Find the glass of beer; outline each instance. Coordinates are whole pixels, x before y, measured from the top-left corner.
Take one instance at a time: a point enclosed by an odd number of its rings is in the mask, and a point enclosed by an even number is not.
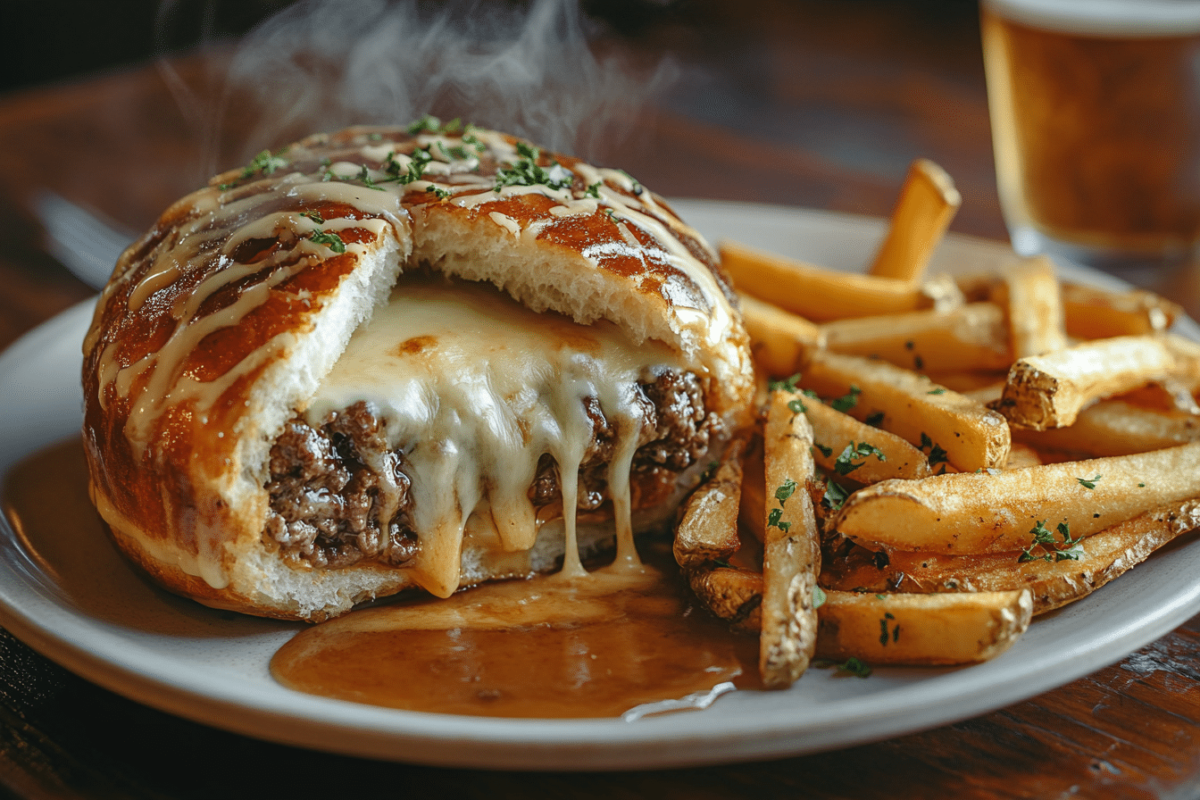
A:
[[[1023,255],[1047,253],[1096,267],[1123,272],[1195,259],[1200,241],[1200,0],[982,0],[982,34],[1000,202],[1016,250]]]

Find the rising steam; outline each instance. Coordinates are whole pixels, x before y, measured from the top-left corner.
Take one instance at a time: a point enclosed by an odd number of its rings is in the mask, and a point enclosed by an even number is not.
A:
[[[635,70],[620,51],[598,56],[589,44],[596,34],[574,0],[537,0],[526,6],[507,3],[450,2],[433,5],[412,0],[302,0],[266,20],[239,41],[229,55],[218,91],[199,92],[185,84],[166,59],[159,63],[195,132],[204,139],[209,173],[233,164],[220,162],[291,141],[314,131],[330,131],[354,124],[403,124],[428,112],[514,133],[554,149],[592,158],[612,152],[611,143],[631,130],[644,100],[673,81],[675,67],[663,60],[648,70]],[[221,131],[237,130],[240,153],[217,153]],[[166,0],[160,11],[160,42],[176,1]]]

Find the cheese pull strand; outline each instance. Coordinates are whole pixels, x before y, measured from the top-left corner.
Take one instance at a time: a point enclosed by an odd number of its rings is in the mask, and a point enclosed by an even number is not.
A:
[[[388,447],[402,453],[411,477],[413,527],[422,538],[412,574],[425,589],[444,598],[458,589],[462,534],[472,513],[522,521],[526,527],[504,524],[494,527],[503,549],[513,552],[530,548],[537,534],[535,509],[529,495],[542,456],[549,453],[557,464],[565,545],[563,571],[568,575],[585,574],[576,543],[576,519],[581,490],[579,471],[598,437],[613,437],[605,481],[617,528],[618,564],[640,566],[632,535],[630,475],[640,435],[647,422],[646,401],[635,388],[667,369],[685,369],[672,349],[651,340],[634,346],[615,325],[602,321],[585,327],[555,313],[534,313],[489,286],[438,280],[402,280],[386,305],[353,338],[307,409],[308,424],[317,426],[334,413],[365,400],[385,422]]]

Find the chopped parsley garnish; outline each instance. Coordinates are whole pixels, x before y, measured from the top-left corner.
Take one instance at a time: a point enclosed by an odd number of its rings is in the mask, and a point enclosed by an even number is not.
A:
[[[849,492],[843,487],[834,481],[828,480],[826,484],[826,490],[821,501],[823,506],[834,511],[840,510],[849,496]]]
[[[584,193],[584,197],[590,197],[596,199],[600,199],[599,189],[602,184],[599,181],[588,186]]]
[[[327,245],[334,253],[341,254],[345,252],[346,247],[343,241],[337,233],[327,232],[320,230],[314,230],[309,238],[314,243]]]
[[[502,166],[497,171],[494,191],[498,192],[507,186],[532,186],[543,185],[556,190],[571,188],[574,176],[571,172],[556,162],[547,170],[536,163],[541,151],[528,143],[519,141],[516,146],[519,159],[510,165]]]
[[[1043,521],[1037,521],[1035,527],[1030,532],[1033,537],[1033,543],[1028,547],[1024,549],[1017,561],[1022,562],[1038,560],[1060,562],[1066,560],[1078,560],[1083,551],[1080,544],[1083,536],[1071,538],[1068,524],[1064,522],[1059,524],[1056,530],[1063,540],[1061,544],[1055,541],[1054,536],[1045,526]],[[1040,555],[1033,554],[1032,550],[1040,545],[1044,552]]]
[[[931,440],[926,433],[922,432],[920,446],[921,450],[929,450],[928,456],[929,464],[932,467],[938,464],[945,464],[948,460],[948,453],[942,448]]]
[[[848,394],[830,401],[830,405],[833,409],[843,413],[847,412],[856,406],[862,389],[855,385],[851,385]]]
[[[324,224],[325,221],[319,211],[314,210],[310,211],[301,212],[301,216],[311,219],[314,222],[318,224]]]
[[[814,442],[814,447],[821,452],[823,456],[827,458],[832,456],[832,448]]]
[[[391,176],[389,180],[393,180],[403,185],[407,185],[422,179],[426,168],[433,159],[431,154],[427,148],[420,148],[413,151],[409,156],[409,162],[406,168],[401,166],[394,153],[390,153],[385,163],[385,171]]]
[[[242,171],[241,179],[251,178],[255,173],[261,173],[265,175],[271,175],[277,170],[288,166],[290,162],[286,159],[282,158],[281,154],[286,151],[286,148],[273,154],[268,150],[264,150],[257,155],[252,160]]]
[[[889,621],[895,621],[894,615],[886,611],[884,617],[880,619],[881,633],[880,638],[880,642],[882,646],[886,647],[890,638],[893,643],[897,642],[899,637],[900,629],[899,623],[895,624],[893,629],[889,632]]]
[[[631,190],[635,196],[640,196],[644,190],[640,183],[628,173],[623,170],[617,170],[631,182]]]
[[[886,456],[877,448],[866,442],[856,444],[852,441],[836,459],[834,467],[836,472],[840,475],[847,475],[864,465],[867,457],[874,455],[882,462],[886,461]],[[854,463],[853,458],[863,458],[862,462]]]
[[[287,151],[287,146],[273,154],[268,150],[263,150],[250,161],[242,170],[238,180],[244,180],[252,177],[256,174],[270,175],[279,169],[287,167],[290,163],[287,159],[282,158],[282,154]],[[218,190],[225,191],[234,187],[236,183],[223,183],[218,185]]]
[[[732,565],[727,560],[721,559],[714,559],[711,563],[716,566],[726,568],[732,568]]]
[[[840,662],[824,659],[817,659],[812,662],[812,666],[818,668],[835,668],[839,674],[845,674],[852,675],[859,678],[868,678],[872,673],[872,668],[864,663],[856,657],[851,657],[844,662]]]
[[[373,132],[367,135],[368,141],[374,142],[378,142],[382,140],[382,134],[377,132]]]
[[[369,169],[366,165],[362,165],[360,171],[354,178],[360,181],[366,187],[374,190],[383,191],[382,187],[377,186],[374,180],[371,178]]]
[[[473,146],[477,152],[481,153],[486,150],[486,146],[474,135],[472,127],[469,124],[466,131],[461,138],[462,142],[466,145]]]
[[[712,478],[716,473],[719,467],[719,462],[715,461],[710,461],[700,479],[700,483],[705,483],[712,479]]]
[[[947,390],[943,387],[939,387],[934,389],[927,392],[928,395],[943,395]]]
[[[408,125],[406,129],[409,134],[414,136],[426,131],[437,133],[441,127],[441,122],[439,118],[430,114],[426,114]]]
[[[844,662],[836,665],[838,671],[850,674],[860,678],[868,678],[872,673],[872,668],[864,663],[856,657],[851,657]]]
[[[789,532],[791,523],[782,521],[783,508],[788,500],[795,492],[798,486],[796,482],[789,478],[775,490],[774,497],[780,503],[780,508],[770,510],[768,514],[767,526],[777,528],[785,533]]]
[[[1086,489],[1090,490],[1094,490],[1097,482],[1104,476],[1098,474],[1089,479],[1077,478],[1078,483]]]
[[[470,156],[461,145],[448,146],[443,142],[439,142],[435,143],[445,156],[448,161],[453,160],[467,160]]]
[[[428,191],[436,195],[439,200],[444,200],[451,196],[452,193],[448,190],[434,184],[430,184],[427,188]]]
[[[801,399],[793,399],[787,403],[787,407],[795,414],[806,413],[808,409]]]
[[[864,419],[864,423],[873,427],[879,427],[883,422],[885,415],[883,411],[878,411],[869,415]]]
[[[457,133],[462,127],[461,118],[456,117],[441,127],[440,132],[443,133]]]
[[[770,380],[768,384],[768,389],[773,392],[781,390],[793,393],[797,392],[797,383],[801,376],[799,372],[787,378],[779,380]]]
[[[814,585],[812,594],[813,598],[813,608],[817,609],[824,605],[827,599],[826,593],[824,591],[819,585]]]

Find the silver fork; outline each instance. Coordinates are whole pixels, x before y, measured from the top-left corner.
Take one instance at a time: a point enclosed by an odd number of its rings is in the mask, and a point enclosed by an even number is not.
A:
[[[34,198],[33,208],[46,233],[48,252],[74,274],[91,287],[99,289],[107,283],[115,263],[122,251],[136,238],[135,234],[97,212],[74,203],[52,192],[43,191]]]

